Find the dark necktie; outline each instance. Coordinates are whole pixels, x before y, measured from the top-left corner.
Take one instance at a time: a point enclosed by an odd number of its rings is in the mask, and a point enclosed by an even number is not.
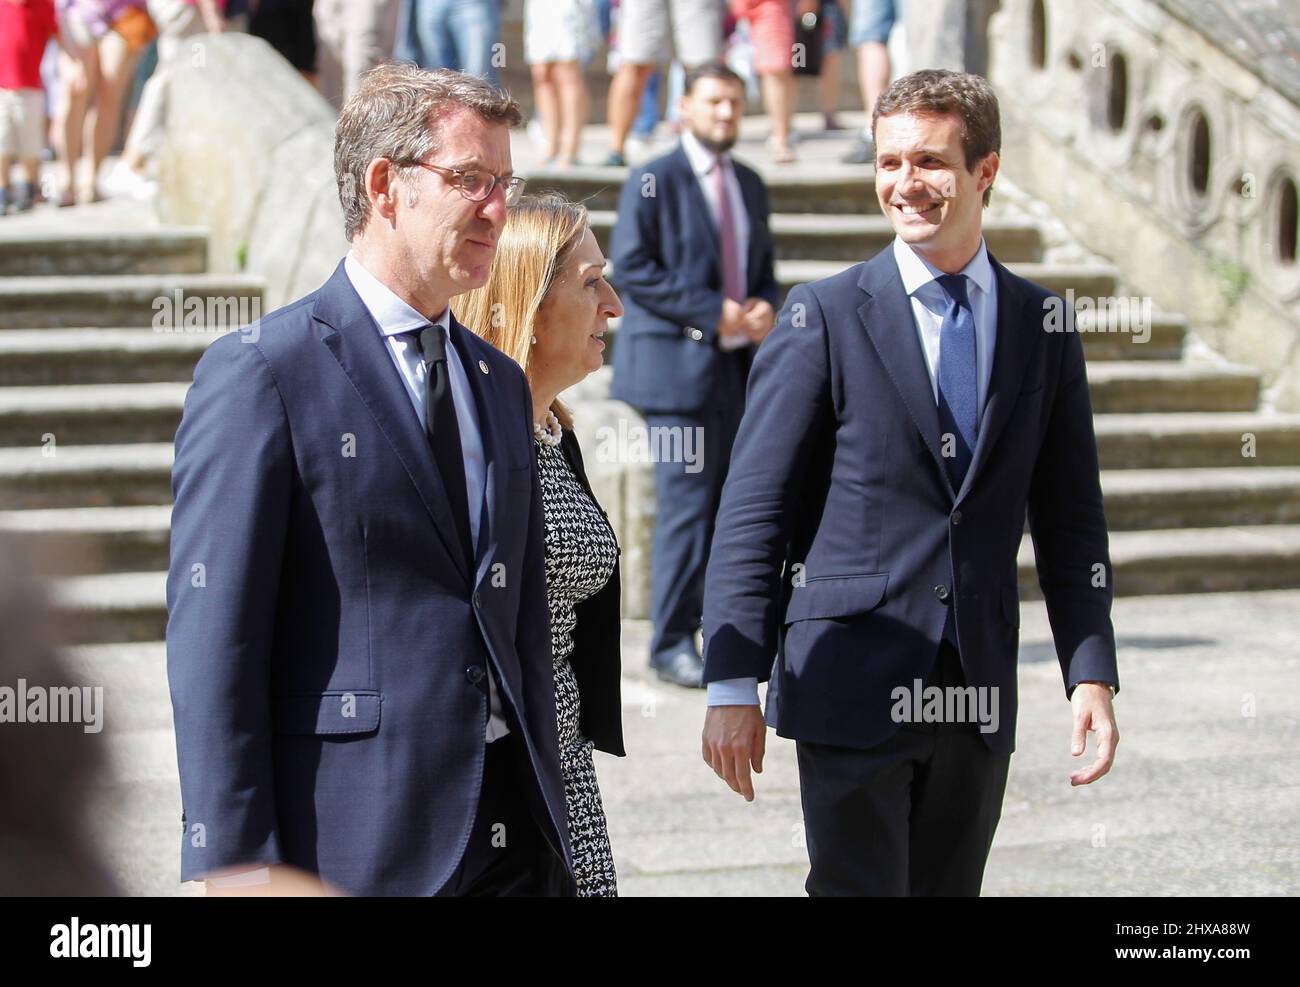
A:
[[[941,430],[941,447],[945,452],[945,462],[954,491],[959,491],[972,460],[977,434],[977,365],[975,327],[964,275],[944,275],[937,278],[949,301],[942,320],[938,372],[938,408]]]
[[[466,480],[460,436],[452,392],[447,354],[447,331],[437,324],[427,326],[419,331],[419,339],[427,369],[425,402],[426,428],[436,464],[441,475],[466,561],[472,572],[474,559],[470,532]]]

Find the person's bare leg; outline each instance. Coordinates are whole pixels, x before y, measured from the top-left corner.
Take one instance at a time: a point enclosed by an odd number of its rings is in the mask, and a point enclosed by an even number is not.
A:
[[[771,121],[772,130],[771,137],[774,152],[778,161],[787,160],[790,150],[790,134],[795,92],[795,79],[792,71],[786,70],[779,73],[761,75],[761,85],[765,109]]]
[[[559,95],[560,116],[561,120],[559,154],[562,161],[568,163],[576,163],[580,146],[582,129],[586,121],[589,107],[589,97],[588,88],[579,62],[557,63],[554,67],[554,75]]]
[[[641,65],[623,64],[616,70],[608,95],[608,121],[610,133],[610,152],[622,155],[628,134],[637,115],[641,98],[647,81],[655,69],[655,65]]]
[[[885,44],[873,41],[859,45],[857,52],[859,81],[863,99],[864,111],[870,116],[879,97],[888,86],[891,70],[888,50]]]
[[[118,135],[125,92],[139,58],[139,52],[130,52],[126,43],[116,32],[110,31],[100,41],[101,83],[95,103],[95,116],[93,128],[92,167],[89,183],[93,198],[98,198],[96,182],[102,162],[111,149]]]
[[[71,57],[62,51],[59,56],[59,92],[55,107],[55,125],[52,131],[58,163],[59,201],[60,205],[68,205],[75,201],[77,177],[77,164],[82,153],[89,106],[98,82],[98,58],[94,46],[79,51],[80,59]]]
[[[838,108],[840,85],[840,52],[824,53],[818,84],[818,102],[828,129],[835,123],[835,115]]]
[[[559,154],[560,138],[561,113],[553,63],[538,63],[530,66],[534,100],[546,146],[545,154],[548,161],[553,160]]]

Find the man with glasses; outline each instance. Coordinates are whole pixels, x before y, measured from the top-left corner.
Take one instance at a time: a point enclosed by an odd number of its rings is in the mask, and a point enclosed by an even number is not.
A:
[[[574,889],[558,748],[543,553],[541,500],[532,452],[530,392],[520,367],[451,317],[450,298],[485,283],[510,202],[523,183],[512,175],[508,129],[522,123],[518,105],[496,87],[461,73],[387,64],[368,73],[341,113],[336,130],[335,167],[350,251],[321,290],[266,317],[254,333],[236,333],[214,342],[198,364],[176,443],[167,649],[183,800],[182,880],[208,879],[209,887],[275,882],[288,865],[320,876],[327,885],[363,895],[571,894]]]

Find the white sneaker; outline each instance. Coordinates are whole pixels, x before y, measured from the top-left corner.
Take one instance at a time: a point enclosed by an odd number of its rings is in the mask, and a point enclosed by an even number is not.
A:
[[[157,181],[140,174],[120,159],[108,172],[102,175],[98,183],[100,192],[107,197],[119,197],[143,200],[155,197],[157,193]]]

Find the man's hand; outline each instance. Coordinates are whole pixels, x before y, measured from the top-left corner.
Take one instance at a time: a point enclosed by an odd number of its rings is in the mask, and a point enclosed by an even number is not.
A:
[[[724,337],[731,337],[747,335],[748,329],[745,307],[731,298],[724,298],[721,319],[717,327],[718,335]]]
[[[751,766],[756,773],[761,773],[765,746],[765,725],[760,706],[753,705],[710,706],[707,711],[702,735],[703,759],[730,787],[748,801],[753,801],[754,794],[750,773]]]
[[[1071,786],[1087,785],[1105,775],[1111,768],[1120,736],[1114,715],[1110,685],[1094,682],[1081,682],[1075,687],[1071,699],[1073,715],[1073,728],[1071,742],[1071,755],[1081,757],[1085,751],[1087,732],[1094,731],[1097,736],[1097,758],[1089,767],[1071,773]]]
[[[752,297],[744,302],[745,324],[745,330],[751,341],[756,344],[761,343],[772,330],[775,324],[776,314],[771,304],[764,299]]]
[[[292,897],[343,896],[343,892],[326,882],[317,875],[283,864],[273,864],[266,867],[249,870],[241,867],[230,868],[208,875],[210,879],[204,881],[206,896],[219,897]],[[262,870],[266,871],[266,875],[258,875],[258,883],[236,884],[221,884],[221,878],[236,878],[245,874],[253,875]]]

